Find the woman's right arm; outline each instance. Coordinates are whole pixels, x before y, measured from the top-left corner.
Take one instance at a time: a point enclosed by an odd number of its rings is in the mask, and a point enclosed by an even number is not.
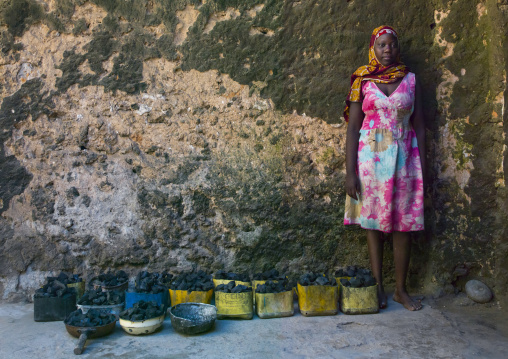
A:
[[[351,102],[349,110],[349,119],[346,138],[346,193],[355,200],[358,200],[357,193],[361,193],[360,182],[356,172],[357,166],[357,161],[360,132],[364,118],[364,114],[362,110],[362,103],[358,102]]]

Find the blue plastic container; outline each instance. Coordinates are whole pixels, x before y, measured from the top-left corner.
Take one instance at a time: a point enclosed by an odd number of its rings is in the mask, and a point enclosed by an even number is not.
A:
[[[169,293],[167,290],[157,294],[147,293],[141,293],[125,291],[125,309],[133,307],[134,303],[138,302],[142,300],[146,302],[151,301],[155,301],[158,305],[162,305],[165,311],[169,305]]]

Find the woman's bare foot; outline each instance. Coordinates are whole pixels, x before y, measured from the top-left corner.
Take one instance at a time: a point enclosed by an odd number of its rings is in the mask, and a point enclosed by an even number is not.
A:
[[[385,309],[387,306],[387,296],[383,288],[378,286],[378,294],[379,308],[381,309]]]
[[[395,291],[394,295],[393,296],[393,300],[401,304],[407,309],[411,311],[416,311],[422,309],[423,306],[420,301],[413,298],[409,296],[410,295],[406,292],[401,292]]]

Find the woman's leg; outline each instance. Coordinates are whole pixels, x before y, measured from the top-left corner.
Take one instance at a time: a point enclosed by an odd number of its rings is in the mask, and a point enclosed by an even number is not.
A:
[[[393,244],[395,268],[396,289],[393,298],[393,300],[404,305],[405,308],[411,311],[421,310],[422,304],[418,301],[410,297],[406,289],[406,281],[410,258],[411,246],[411,240],[409,234],[406,232],[393,232]]]
[[[380,232],[373,230],[367,230],[367,239],[371,268],[373,275],[376,280],[378,284],[378,290],[379,308],[382,309],[386,308],[387,304],[387,297],[384,291],[383,282],[382,272],[383,260],[383,245],[384,243]]]

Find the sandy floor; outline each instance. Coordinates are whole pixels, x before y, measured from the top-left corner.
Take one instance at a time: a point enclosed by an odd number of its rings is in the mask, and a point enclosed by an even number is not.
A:
[[[174,332],[168,315],[161,331],[148,336],[138,337],[125,334],[119,326],[110,336],[88,341],[82,358],[108,357],[112,358],[336,358],[507,358],[508,348],[508,315],[502,310],[494,306],[460,306],[450,300],[429,303],[424,301],[425,306],[422,311],[410,313],[394,302],[389,301],[389,308],[378,314],[350,316],[341,313],[335,316],[319,317],[303,317],[298,311],[293,317],[274,319],[232,320],[217,321],[213,331],[197,336],[184,336]],[[74,358],[73,350],[78,340],[67,334],[63,322],[33,322],[33,304],[0,304],[0,358]]]

